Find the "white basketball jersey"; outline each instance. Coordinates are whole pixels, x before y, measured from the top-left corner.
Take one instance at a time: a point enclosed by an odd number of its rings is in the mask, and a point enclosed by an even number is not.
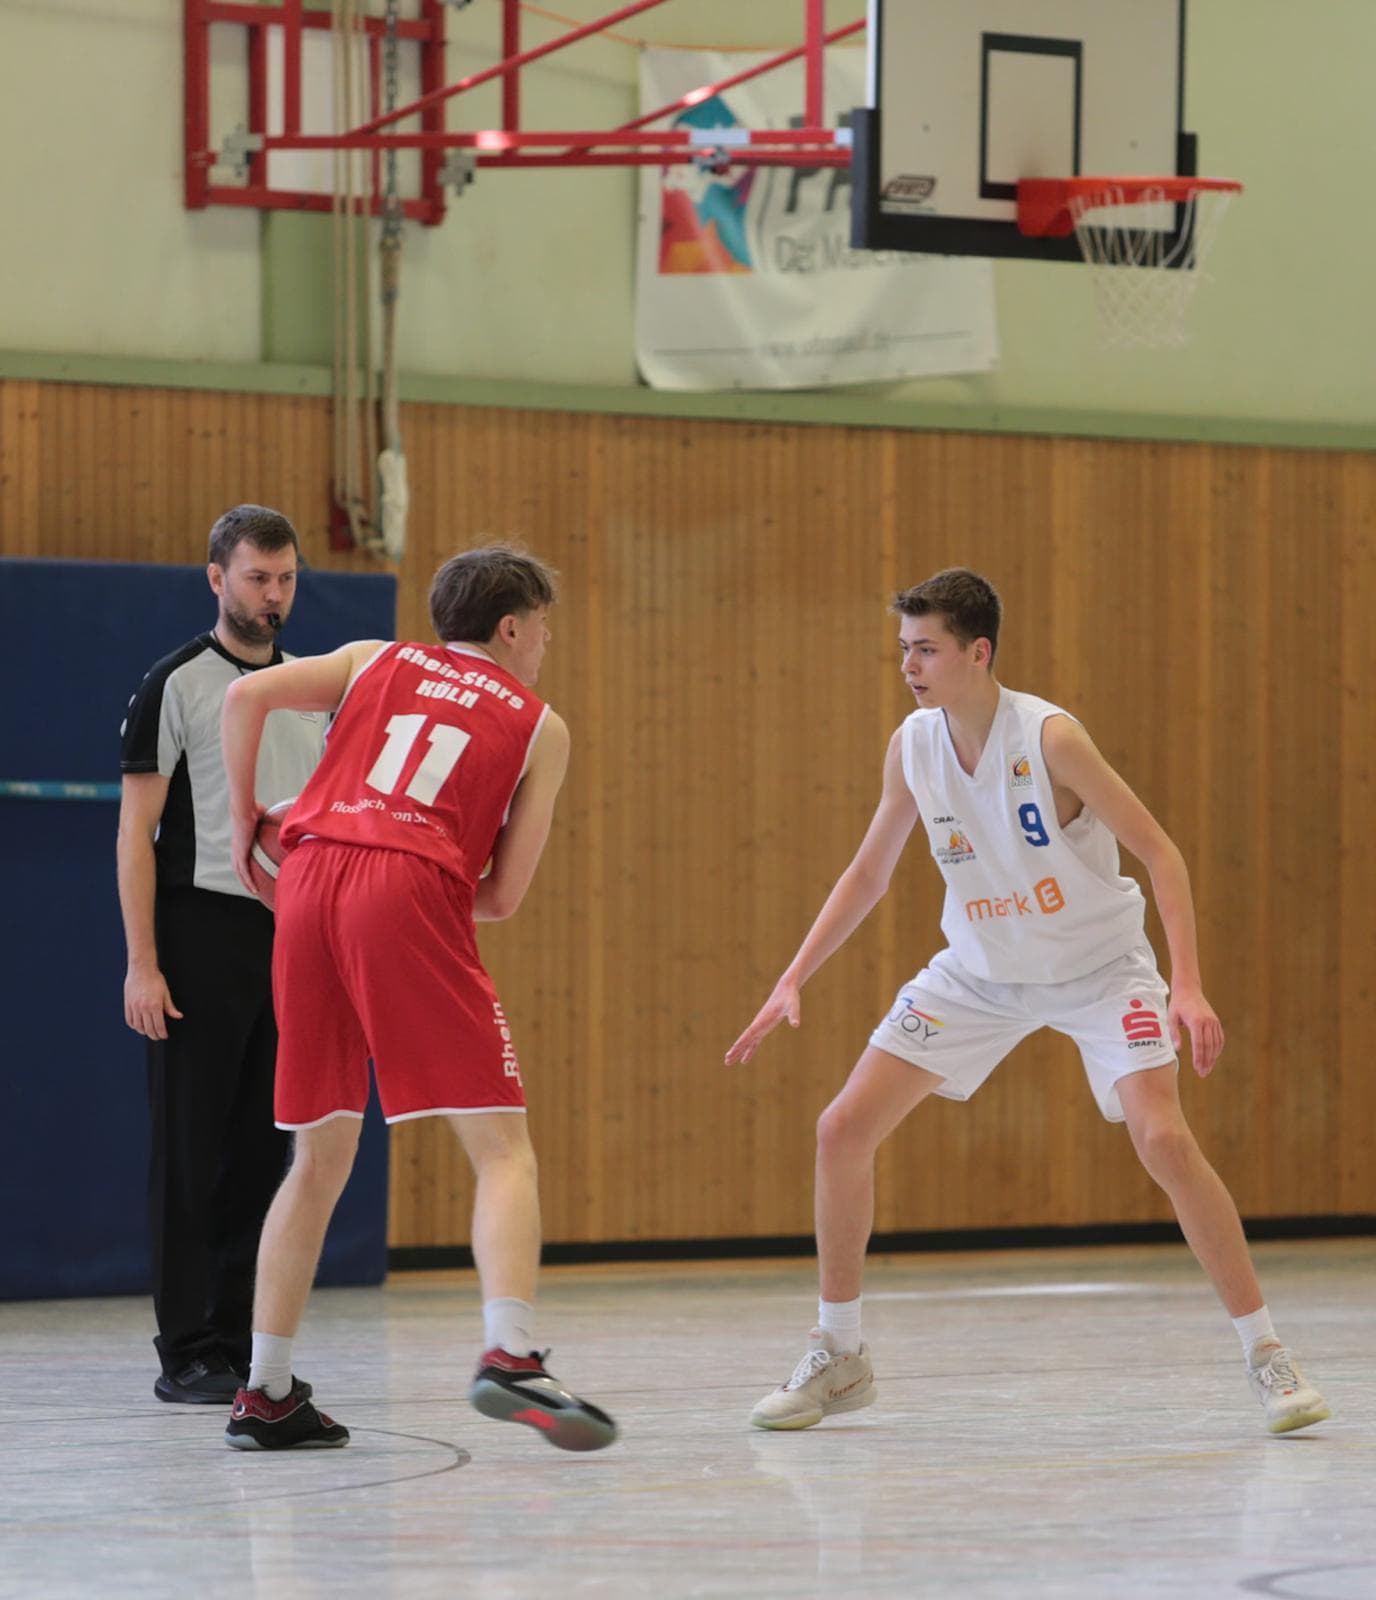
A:
[[[1067,713],[1036,697],[1001,688],[998,710],[973,777],[961,769],[942,710],[916,710],[900,729],[904,772],[928,832],[931,850],[948,886],[941,926],[957,959],[972,975],[999,983],[1055,983],[1077,978],[1112,961],[1144,942],[1145,902],[1136,881],[1120,875],[1117,840],[1087,808],[1063,829],[1058,824],[1052,786],[1042,757],[1041,730],[1047,718]]]

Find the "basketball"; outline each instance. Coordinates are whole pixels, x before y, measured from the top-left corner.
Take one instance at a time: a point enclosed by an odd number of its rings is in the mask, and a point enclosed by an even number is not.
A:
[[[261,901],[270,909],[274,908],[276,881],[280,866],[285,856],[280,840],[280,829],[293,802],[293,798],[279,802],[265,812],[260,820],[250,860],[250,870],[256,892]]]

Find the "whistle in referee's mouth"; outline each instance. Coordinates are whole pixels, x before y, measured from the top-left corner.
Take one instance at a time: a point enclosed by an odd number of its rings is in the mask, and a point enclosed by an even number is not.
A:
[[[273,612],[266,614],[266,620],[271,629],[275,632],[280,631],[283,625],[281,614]]]

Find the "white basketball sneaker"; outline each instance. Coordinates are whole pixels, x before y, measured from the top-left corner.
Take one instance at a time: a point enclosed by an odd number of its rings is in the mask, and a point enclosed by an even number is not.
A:
[[[1330,1410],[1324,1398],[1300,1373],[1289,1350],[1275,1340],[1262,1340],[1253,1346],[1248,1358],[1248,1378],[1255,1394],[1265,1410],[1269,1431],[1278,1434],[1306,1427],[1329,1418]]]
[[[764,1429],[795,1430],[817,1425],[825,1416],[867,1407],[878,1398],[867,1347],[862,1345],[858,1353],[837,1353],[830,1335],[818,1328],[811,1332],[809,1348],[787,1382],[764,1397],[749,1415],[751,1424]]]

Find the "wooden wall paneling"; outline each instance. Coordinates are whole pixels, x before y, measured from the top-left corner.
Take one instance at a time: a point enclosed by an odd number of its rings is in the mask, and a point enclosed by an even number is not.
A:
[[[232,505],[243,494],[242,479],[235,473],[231,485],[231,467],[228,457],[228,416],[236,409],[238,396],[196,394],[192,399],[190,421],[194,460],[200,476],[200,491],[218,505]]]
[[[427,636],[425,593],[438,560],[482,535],[521,538],[564,573],[543,689],[572,727],[574,756],[548,853],[520,917],[481,935],[527,1066],[550,1240],[753,1236],[809,1229],[814,1122],[896,989],[939,946],[940,879],[916,839],[883,906],[807,989],[802,1031],[772,1038],[750,1069],[725,1069],[721,1054],[765,997],[858,840],[876,799],[884,743],[909,706],[896,667],[891,591],[957,561],[994,576],[1008,609],[999,675],[1073,709],[1182,847],[1195,880],[1205,984],[1229,1030],[1229,1048],[1210,1082],[1182,1081],[1192,1123],[1248,1213],[1376,1211],[1371,1055],[1376,1015],[1367,930],[1372,882],[1369,811],[1376,564],[1376,464],[1369,455],[782,427],[414,406],[404,416],[412,483],[411,539],[399,572],[399,631]],[[213,518],[240,498],[281,505],[297,524],[311,562],[369,571],[375,558],[328,551],[329,406],[323,399],[0,383],[0,548],[6,553],[198,562]],[[1118,1129],[1102,1123],[1069,1044],[1046,1034],[1020,1048],[970,1104],[929,1103],[897,1134],[879,1162],[876,1223],[886,1229],[1135,1220],[1169,1215]],[[467,1240],[471,1181],[450,1131],[413,1123],[394,1134],[392,1242],[438,1245]]]
[[[56,530],[66,525],[72,484],[59,453],[61,433],[58,418],[59,401],[69,385],[39,385],[35,405],[38,435],[38,469],[41,491],[36,511],[37,534],[34,552],[58,555],[71,553],[62,549]],[[5,551],[12,554],[7,528]]]
[[[1266,930],[1251,930],[1267,954],[1272,1013],[1266,1068],[1273,1189],[1284,1208],[1303,1213],[1336,1210],[1340,1185],[1336,1163],[1296,1160],[1296,1150],[1333,1150],[1338,1143],[1338,1106],[1332,1072],[1324,1068],[1338,1056],[1337,1008],[1330,1003],[1309,1009],[1304,998],[1333,993],[1338,959],[1336,918],[1341,868],[1333,833],[1339,814],[1336,752],[1340,749],[1342,645],[1341,544],[1344,536],[1336,461],[1291,453],[1274,462],[1270,514],[1273,579],[1265,649],[1252,690],[1266,704],[1272,854],[1253,865],[1272,885],[1272,922]],[[1315,583],[1319,571],[1332,576]]]
[[[262,462],[261,492],[265,503],[280,507],[298,529],[308,561],[328,562],[328,531],[331,462],[327,448],[323,453],[313,448],[309,423],[316,404],[304,398],[263,396],[265,454]]]
[[[101,471],[101,423],[99,390],[83,385],[75,394],[75,429],[70,441],[73,446],[73,472],[77,491],[76,512],[73,529],[77,553],[83,557],[91,557],[99,548],[106,532],[107,516],[101,505],[99,480]]]
[[[505,518],[491,530],[522,541],[559,570],[560,599],[549,621],[552,636],[539,688],[571,728],[570,766],[550,845],[522,915],[487,941],[521,1048],[531,1104],[532,1132],[542,1159],[542,1192],[551,1238],[620,1237],[607,1201],[627,1163],[610,1155],[621,1116],[607,1026],[608,1007],[620,1004],[619,989],[607,966],[618,953],[606,933],[604,886],[610,868],[607,851],[620,855],[621,842],[608,833],[607,761],[619,736],[608,720],[603,698],[608,635],[619,623],[604,612],[599,577],[603,552],[605,420],[589,425],[566,416],[522,412],[502,422],[498,460],[504,464],[488,491]],[[531,941],[527,912],[558,936]],[[543,462],[544,472],[531,472],[531,459]]]
[[[520,1047],[536,1145],[542,1156],[542,1199],[552,1237],[573,1238],[601,1225],[608,1116],[604,1014],[606,944],[600,888],[606,865],[602,765],[607,732],[602,726],[600,654],[605,623],[597,597],[599,502],[597,432],[559,416],[525,413],[499,420],[492,460],[498,464],[483,491],[494,511],[482,531],[518,541],[558,569],[560,598],[550,617],[551,640],[538,688],[571,729],[570,765],[550,842],[522,914],[514,922],[484,933],[484,950],[493,966]],[[528,914],[558,936],[531,940]],[[531,457],[544,462],[544,474],[531,474]]]
[[[150,455],[151,484],[149,538],[156,529],[170,524],[173,514],[172,505],[174,482],[182,476],[178,466],[178,458],[173,456],[173,418],[172,395],[168,390],[143,391],[149,407],[148,443]]]
[[[1216,1122],[1227,1121],[1223,1095],[1258,1089],[1267,1103],[1241,1112],[1248,1120],[1245,1143],[1236,1153],[1246,1164],[1239,1176],[1239,1204],[1249,1211],[1263,1195],[1279,1209],[1286,1207],[1286,1164],[1277,1162],[1276,1098],[1288,1098],[1281,1084],[1285,997],[1276,987],[1273,942],[1293,912],[1283,870],[1288,841],[1277,778],[1283,755],[1277,740],[1272,694],[1277,688],[1270,658],[1281,555],[1276,545],[1293,533],[1276,527],[1278,458],[1255,462],[1242,458],[1232,462],[1229,537],[1229,585],[1220,622],[1222,638],[1235,640],[1239,657],[1227,688],[1220,696],[1215,730],[1222,767],[1219,804],[1234,833],[1226,883],[1230,915],[1224,934],[1223,969],[1232,975],[1232,991],[1223,988],[1216,1003],[1234,1030],[1226,1077],[1191,1098],[1209,1102]],[[1262,551],[1257,551],[1257,530],[1266,530]]]
[[[157,559],[175,561],[205,560],[205,537],[211,524],[208,520],[195,532],[200,536],[192,543],[194,509],[202,494],[215,494],[216,487],[207,484],[203,452],[199,449],[195,431],[194,411],[199,408],[200,396],[184,391],[170,391],[168,395],[169,470],[165,518],[157,529]]]
[[[10,554],[19,555],[30,532],[22,527],[21,495],[26,476],[21,459],[28,430],[22,420],[24,401],[21,385],[15,382],[0,385],[0,536],[11,543]]]
[[[1150,808],[1160,816],[1166,803],[1175,696],[1183,690],[1177,680],[1178,651],[1172,647],[1175,612],[1166,582],[1171,563],[1163,543],[1169,518],[1170,459],[1153,446],[1100,450],[1089,440],[1059,442],[1053,511],[1056,527],[1057,600],[1048,628],[1055,642],[1046,695],[1078,716],[1098,745]],[[1058,1221],[1087,1215],[1111,1173],[1112,1205],[1137,1220],[1159,1220],[1170,1216],[1167,1201],[1136,1162],[1124,1127],[1106,1124],[1089,1094],[1079,1054],[1070,1041],[1052,1037],[1058,1074],[1055,1098],[1048,1104],[1059,1159],[1048,1163],[1048,1187],[1057,1200]],[[1145,868],[1126,854],[1121,869],[1141,882],[1150,907],[1153,903]],[[1152,685],[1158,713],[1144,718],[1139,710],[1145,685]],[[1165,959],[1154,911],[1148,918],[1149,936],[1161,959]],[[1074,1105],[1073,1123],[1064,1113]]]
[[[1376,1168],[1376,1109],[1372,1103],[1372,1042],[1376,1037],[1376,977],[1372,933],[1374,829],[1372,798],[1376,788],[1376,639],[1376,465],[1370,457],[1353,454],[1340,463],[1341,499],[1337,515],[1342,540],[1339,558],[1327,571],[1311,573],[1310,584],[1334,583],[1340,603],[1342,653],[1340,678],[1336,688],[1338,717],[1335,744],[1324,756],[1319,770],[1331,773],[1335,795],[1326,840],[1316,847],[1334,852],[1339,868],[1335,913],[1336,981],[1310,996],[1296,996],[1293,1027],[1302,1032],[1311,1008],[1329,1006],[1338,1025],[1330,1059],[1311,1054],[1303,1071],[1324,1076],[1340,1110],[1335,1144],[1315,1158],[1337,1170],[1337,1212],[1371,1212]],[[1303,634],[1295,639],[1295,676],[1307,677]],[[1304,1161],[1308,1153],[1297,1148],[1293,1159]]]
[[[158,481],[170,468],[166,455],[155,455],[153,418],[159,407],[159,392],[154,390],[136,389],[128,392],[123,410],[126,421],[122,446],[117,454],[124,466],[127,530],[133,558],[144,561],[151,559],[152,531],[155,524]]]
[[[39,385],[32,381],[0,381],[0,551],[14,555],[38,555],[40,522],[39,518],[41,430],[38,408]]]
[[[607,427],[607,476],[619,489],[605,501],[608,677],[608,819],[617,840],[617,867],[608,882],[609,954],[617,974],[607,995],[608,1092],[621,1109],[607,1156],[620,1177],[609,1200],[604,1224],[618,1237],[656,1237],[672,1227],[675,1172],[683,1170],[675,1144],[685,1073],[699,1078],[703,1064],[673,1039],[694,1002],[698,974],[685,938],[682,896],[689,891],[674,870],[691,862],[695,879],[713,867],[680,831],[674,792],[706,756],[703,664],[689,636],[688,619],[699,613],[695,594],[673,575],[687,560],[677,545],[711,537],[722,526],[721,475],[712,471],[714,428],[706,432],[617,420]],[[704,1207],[713,1180],[709,1167],[697,1165],[692,1188]],[[653,973],[642,963],[652,950],[659,969]],[[704,1110],[716,1097],[700,1091]],[[702,1127],[701,1112],[687,1126]]]
[[[737,955],[739,977],[719,991],[735,1019],[715,1044],[714,1060],[763,1003],[858,844],[877,798],[885,739],[876,737],[873,703],[879,687],[877,650],[883,625],[883,578],[877,557],[882,536],[875,490],[881,442],[873,436],[834,432],[810,442],[785,430],[770,430],[744,442],[751,499],[742,503],[736,538],[750,556],[745,631],[724,642],[726,694],[714,720],[721,729],[743,717],[752,731],[742,769],[721,774],[733,799],[728,811],[745,880],[726,883],[714,920],[718,927],[737,925],[747,938]],[[812,1125],[857,1058],[870,1025],[879,924],[871,923],[823,967],[804,994],[802,1031],[779,1028],[750,1065],[730,1069],[733,1115],[753,1131],[749,1154],[757,1213],[770,1219],[765,1231],[794,1233],[811,1228]],[[709,816],[713,795],[698,796],[698,812]],[[834,803],[818,814],[814,800],[825,791]]]
[[[98,388],[95,392],[97,411],[100,448],[97,501],[100,531],[116,519],[126,524],[126,537],[137,540],[138,532],[131,515],[133,499],[132,446],[133,435],[131,411],[137,404],[137,391],[129,391],[120,396]]]

